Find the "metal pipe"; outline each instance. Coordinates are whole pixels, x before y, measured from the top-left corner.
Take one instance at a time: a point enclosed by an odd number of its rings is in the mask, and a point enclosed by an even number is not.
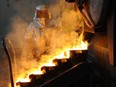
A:
[[[2,43],[5,51],[8,58],[9,67],[10,73],[11,86],[12,87],[14,87],[14,83],[12,70],[12,66],[11,57],[6,46],[5,40],[6,39],[2,38]]]
[[[11,42],[8,37],[4,38],[6,39],[8,43],[12,50],[13,54],[13,68],[14,74],[13,72],[15,78],[16,75],[15,72],[16,74],[16,54],[13,46]]]

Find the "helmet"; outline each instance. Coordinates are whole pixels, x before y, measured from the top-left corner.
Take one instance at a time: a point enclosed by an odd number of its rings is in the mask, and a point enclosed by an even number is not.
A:
[[[46,6],[44,5],[40,5],[36,7],[36,10],[46,10]]]
[[[40,5],[36,7],[36,9],[34,19],[37,18],[43,18],[50,19],[50,12],[49,14],[47,7],[46,9],[46,5]]]

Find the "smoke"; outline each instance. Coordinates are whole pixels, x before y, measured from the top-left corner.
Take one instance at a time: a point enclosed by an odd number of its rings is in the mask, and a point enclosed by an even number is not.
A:
[[[78,11],[75,11],[72,6],[75,4],[69,4],[64,1],[66,0],[59,0],[59,2],[57,4],[53,5],[50,6],[49,10],[51,14],[52,18],[49,23],[47,28],[45,29],[44,33],[44,37],[46,41],[44,42],[48,45],[50,45],[47,48],[43,48],[46,49],[48,48],[49,51],[51,48],[53,52],[54,49],[60,49],[68,46],[69,47],[73,46],[75,44],[79,43],[80,37],[79,37],[83,30],[83,21],[80,16]]]
[[[30,40],[25,40],[24,37],[26,30],[27,26],[28,26],[27,22],[22,19],[19,17],[14,17],[12,20],[12,29],[11,31],[7,36],[12,44],[13,48],[15,51],[15,56],[11,55],[13,66],[13,71],[14,81],[16,81],[19,76],[20,78],[20,74],[22,78],[26,76],[27,76],[27,75],[30,70],[30,69],[34,69],[35,67],[37,70],[37,61],[35,61],[33,56],[32,54],[33,44],[32,42],[34,41]],[[11,51],[13,50],[8,50]]]
[[[52,19],[50,21],[47,27],[44,32],[43,38],[39,43],[38,41],[38,45],[41,45],[38,48],[40,52],[40,53],[44,53],[39,57],[38,65],[39,63],[39,67],[41,67],[41,66],[46,64],[47,63],[51,60],[55,58],[54,57],[64,51],[69,48],[71,48],[77,45],[81,45],[80,44],[82,40],[83,39],[81,33],[82,35],[83,27],[84,29],[83,21],[80,16],[78,11],[75,11],[72,6],[73,6],[73,4],[69,4],[62,0],[59,0],[59,3],[50,6],[49,10],[51,14]],[[43,44],[42,46],[40,42],[44,43],[44,47]]]
[[[27,22],[22,19],[18,17],[15,17],[12,21],[12,29],[8,36],[10,39],[15,50],[16,54],[16,60],[13,64],[13,68],[14,78],[15,81],[20,78],[24,78],[28,76],[28,74],[35,70],[37,71],[39,68],[51,60],[55,58],[54,57],[61,53],[61,52],[67,50],[65,49],[70,48],[81,43],[80,35],[81,31],[82,33],[83,27],[83,22],[80,16],[78,11],[67,9],[68,5],[65,1],[61,0],[59,0],[57,4],[51,4],[51,6],[49,6],[49,10],[51,14],[52,18],[45,29],[44,34],[40,41],[39,43],[38,41],[38,46],[39,52],[36,52],[35,48],[35,44],[33,40],[34,39],[25,40],[24,37],[26,30],[26,29],[29,24],[27,24]],[[41,57],[40,55],[41,53]]]
[[[45,39],[46,41],[45,42],[46,44],[44,50],[45,48],[45,52],[43,52],[47,54],[42,55],[40,59],[39,60],[39,65],[40,67],[45,64],[51,60],[57,55],[64,51],[65,51],[65,49],[69,48],[73,48],[75,46],[80,44],[82,40],[82,37],[80,38],[80,31],[83,31],[81,30],[80,29],[82,28],[77,28],[78,31],[79,30],[80,30],[79,32],[75,32],[76,30],[76,27],[77,27],[75,22],[76,22],[75,18],[76,19],[74,16],[75,12],[71,13],[68,14],[64,12],[62,17],[57,20],[56,20],[58,24],[58,25],[56,24],[57,27],[51,28],[47,28],[45,32],[44,33],[46,39]],[[73,18],[75,19],[73,20],[72,20]]]

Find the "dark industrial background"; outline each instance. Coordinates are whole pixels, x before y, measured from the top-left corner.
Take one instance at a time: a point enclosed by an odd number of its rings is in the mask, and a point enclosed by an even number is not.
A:
[[[35,7],[40,4],[46,4],[50,5],[52,3],[57,3],[57,0],[0,0],[0,87],[7,87],[8,82],[10,82],[9,75],[8,63],[7,58],[2,46],[2,38],[7,36],[12,30],[13,21],[15,20],[15,22],[19,23],[19,24],[23,22],[16,19],[19,18],[27,23],[27,24],[31,22],[34,15]],[[92,54],[97,55],[98,60],[97,58],[96,60],[93,55],[93,60],[91,56],[90,59],[92,60],[100,63],[98,64],[101,68],[102,69],[100,74],[104,76],[101,76],[101,82],[103,82],[103,86],[106,87],[110,87],[107,85],[107,81],[104,80],[109,79],[110,79],[111,83],[111,87],[116,87],[116,68],[113,64],[109,63],[108,56],[108,54],[111,60],[110,60],[112,63],[112,59],[115,58],[114,52],[115,47],[114,32],[113,22],[114,16],[114,11],[110,11],[113,13],[109,16],[108,22],[107,20],[108,25],[107,23],[108,30],[104,33],[107,33],[108,36],[106,37],[107,36],[103,37],[105,36],[101,34],[105,32],[97,33],[96,32],[96,36],[93,38],[97,38],[95,39],[91,42],[97,45],[91,45],[89,53],[90,55],[90,57],[92,53],[92,52],[96,52],[91,50],[91,49],[95,49],[98,48],[97,52]],[[102,40],[100,41],[104,43],[102,43],[100,49],[99,48],[99,40],[97,39],[100,39]],[[108,46],[104,46],[107,45],[103,42],[105,41],[107,41],[106,43],[110,44]],[[100,55],[102,55],[99,53],[103,53],[103,54],[102,58]],[[100,37],[105,38],[109,38],[106,40],[107,39],[101,39],[102,38]],[[102,51],[101,48],[101,47],[103,47]],[[27,27],[26,25],[25,28]],[[98,35],[99,37],[97,37]],[[103,52],[100,52],[101,51]],[[108,82],[109,84],[109,81]]]

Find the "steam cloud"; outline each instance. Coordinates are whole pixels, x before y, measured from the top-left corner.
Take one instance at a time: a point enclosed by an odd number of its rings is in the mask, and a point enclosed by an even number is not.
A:
[[[44,32],[44,37],[42,37],[41,42],[42,43],[38,42],[39,46],[39,52],[41,52],[37,54],[39,55],[39,58],[35,58],[35,56],[33,55],[35,51],[33,51],[34,46],[33,39],[27,40],[24,39],[24,35],[26,31],[26,29],[28,25],[25,21],[18,17],[14,18],[12,28],[13,29],[8,36],[10,39],[14,47],[16,54],[16,59],[15,64],[13,64],[15,68],[13,68],[14,70],[14,76],[15,82],[19,76],[20,77],[25,78],[31,71],[36,69],[37,70],[43,65],[41,64],[45,64],[49,61],[54,58],[54,56],[58,55],[61,51],[68,47],[69,48],[73,47],[75,45],[80,43],[79,35],[83,28],[83,22],[79,14],[78,15],[78,11],[70,10],[66,8],[67,6],[66,2],[62,0],[59,0],[59,3],[55,4],[56,5],[52,4],[53,5],[49,6],[49,10],[52,16],[52,18]],[[42,53],[44,54],[41,57],[39,54]]]

